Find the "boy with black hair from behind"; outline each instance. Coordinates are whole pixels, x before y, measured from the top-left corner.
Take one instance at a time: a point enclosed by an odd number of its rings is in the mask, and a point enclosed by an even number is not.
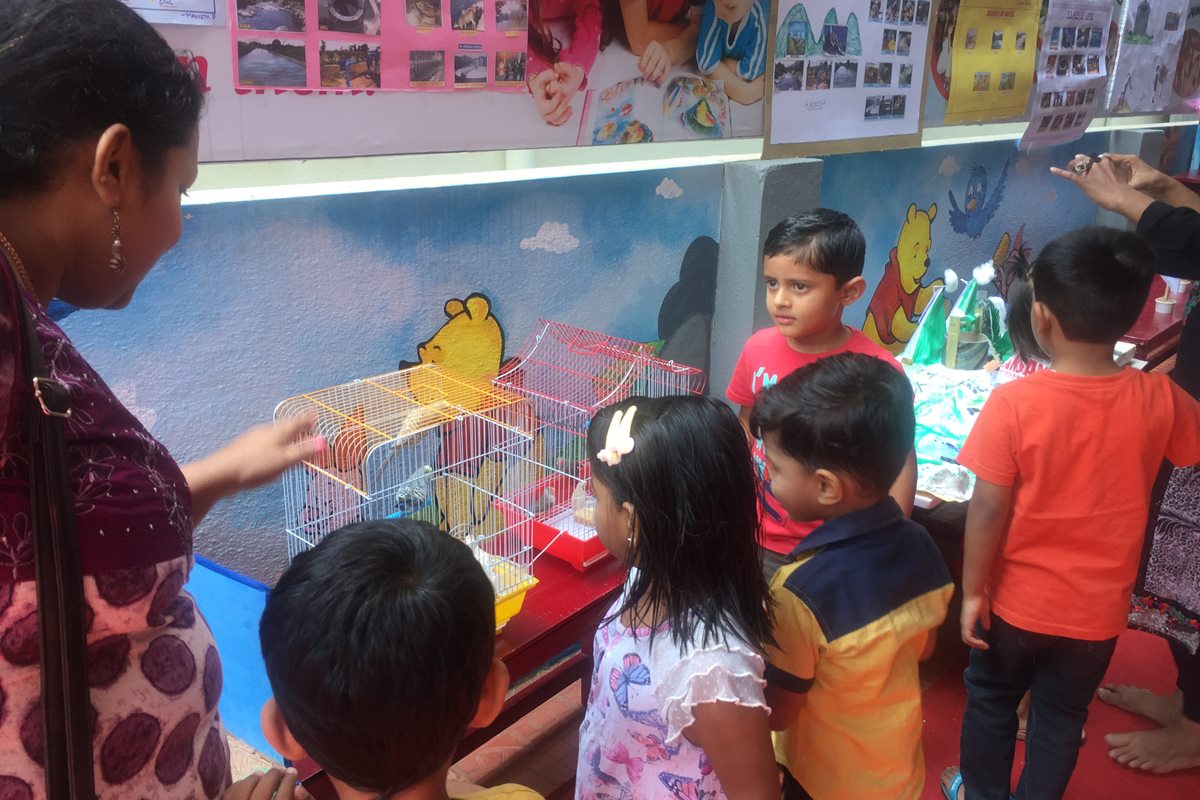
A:
[[[961,737],[961,769],[949,768],[942,776],[943,793],[950,799],[1008,800],[1021,696],[1032,689],[1026,740],[1026,764],[1016,788],[1016,797],[1062,797],[1075,767],[1089,704],[1101,682],[1127,618],[1144,539],[1152,487],[1164,458],[1181,467],[1200,462],[1200,406],[1165,375],[1116,366],[1113,345],[1139,317],[1155,275],[1155,252],[1143,237],[1109,228],[1088,227],[1060,236],[1044,248],[1033,264],[1032,330],[1051,367],[995,388],[981,412],[958,460],[977,475],[965,533],[961,635],[973,649],[965,676],[968,696]]]
[[[311,550],[298,555],[270,594],[260,624],[260,640],[273,695],[262,710],[262,723],[267,739],[280,754],[292,762],[309,756],[325,769],[342,800],[542,800],[535,792],[514,785],[490,788],[446,786],[457,745],[471,727],[487,727],[501,711],[509,684],[507,669],[494,655],[495,625],[493,586],[469,546],[429,524],[403,518],[358,523],[333,533]]]

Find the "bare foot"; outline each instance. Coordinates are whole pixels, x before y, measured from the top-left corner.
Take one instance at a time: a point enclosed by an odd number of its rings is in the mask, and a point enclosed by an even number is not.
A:
[[[940,783],[943,796],[955,800],[964,800],[965,796],[965,786],[960,782],[957,790],[952,796],[951,791],[951,787],[959,775],[960,771],[959,767],[955,766],[946,768],[941,775]]]
[[[1191,768],[1200,767],[1200,724],[1182,717],[1175,722],[1159,730],[1107,735],[1105,739],[1110,747],[1109,755],[1120,763],[1131,768],[1162,774]]]
[[[1166,726],[1180,719],[1182,715],[1183,694],[1179,690],[1168,696],[1158,695],[1144,688],[1107,684],[1098,690],[1097,695],[1105,703],[1147,718],[1162,726]]]

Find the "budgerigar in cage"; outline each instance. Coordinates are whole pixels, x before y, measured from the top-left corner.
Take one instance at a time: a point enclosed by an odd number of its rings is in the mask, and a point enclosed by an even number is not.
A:
[[[396,494],[396,513],[407,516],[425,507],[431,495],[430,487],[433,468],[428,465],[422,465],[401,485]]]

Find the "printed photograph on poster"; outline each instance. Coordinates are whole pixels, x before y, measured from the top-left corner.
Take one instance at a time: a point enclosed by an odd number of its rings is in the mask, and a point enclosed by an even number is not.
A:
[[[1177,65],[1184,34],[1181,22],[1188,12],[1189,0],[1126,0],[1121,19],[1120,34],[1107,107],[1113,114],[1158,112],[1165,110],[1171,102],[1174,82],[1173,72]]]
[[[406,20],[409,25],[415,28],[428,30],[442,27],[442,0],[406,0]]]
[[[342,41],[322,41],[320,45],[321,86],[329,88],[358,89],[376,89],[381,88],[380,66],[381,60],[380,46],[363,43],[355,44]]]
[[[346,33],[370,36],[380,35],[380,4],[383,0],[317,0],[318,16],[318,26],[322,31]]]
[[[800,0],[780,0],[775,31],[776,74],[769,89],[772,93],[770,145],[799,145],[851,138],[910,135],[919,131],[918,113],[923,71],[917,63],[926,53],[932,4],[915,0],[824,0],[820,5]],[[803,65],[795,64],[798,53],[805,56]]]
[[[304,40],[283,39],[267,37],[250,37],[238,39],[236,52],[238,81],[241,86],[266,87],[302,88],[307,85],[306,48]]]
[[[939,18],[939,24],[951,24],[954,30],[953,38],[948,40],[953,71],[959,71],[972,78],[957,85],[949,83],[945,119],[946,125],[1020,117],[1024,115],[1033,84],[1037,63],[1035,50],[1027,46],[1028,38],[1038,36],[1041,0],[960,0],[953,22]]]
[[[142,17],[153,24],[171,24],[205,26],[225,26],[224,0],[173,0],[164,7],[151,7],[160,5],[146,0],[121,0],[128,6],[137,12]]]
[[[773,82],[774,90],[779,92],[796,91],[803,88],[805,62],[801,59],[782,59],[776,61]]]
[[[451,91],[457,89],[488,90],[528,95],[526,84],[528,56],[511,56],[527,52],[529,12],[526,0],[386,0],[388,14],[383,13],[385,0],[226,0],[230,14],[236,14],[237,26],[230,26],[236,84],[241,87],[283,90],[301,89],[327,92]],[[463,56],[463,64],[455,63],[455,55]]]
[[[1031,118],[1019,146],[1025,150],[1065,143],[1078,138],[1101,110],[1103,90],[1107,81],[1106,61],[1100,56],[1105,53],[1113,14],[1111,0],[1050,0],[1045,23],[1047,49],[1040,54],[1038,96],[1032,106]]]
[[[482,88],[488,82],[488,55],[477,51],[457,52],[454,57],[454,84],[456,88]]]
[[[451,20],[451,29],[458,31],[481,31],[485,29],[484,22],[484,0],[450,0]]]
[[[511,33],[527,31],[528,27],[528,7],[527,0],[497,0],[495,5],[496,11],[496,22],[498,30],[505,33]]]
[[[441,87],[445,85],[445,52],[441,50],[414,50],[409,53],[410,75],[410,83],[415,86]]]
[[[679,75],[662,87],[656,86],[642,78],[631,79],[599,91],[589,91],[585,115],[589,122],[585,132],[581,132],[579,144],[605,145],[688,139],[713,139],[729,137],[729,121],[730,103],[718,83],[695,75]]]
[[[306,28],[306,12],[304,0],[236,0],[236,9],[237,29],[248,30],[283,32],[304,32]]]

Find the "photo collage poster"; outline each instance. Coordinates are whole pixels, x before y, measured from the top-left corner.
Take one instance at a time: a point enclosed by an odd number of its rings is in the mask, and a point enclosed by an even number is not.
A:
[[[1104,95],[1108,77],[1106,58],[1113,12],[1112,0],[1050,0],[1046,18],[1043,46],[1039,57],[1037,90],[1030,114],[1030,123],[1021,140],[1020,148],[1026,150],[1069,142],[1081,136],[1104,105]]]
[[[780,0],[775,33],[776,37],[768,85],[771,96],[770,145],[786,145],[916,134],[920,129],[920,99],[924,90],[924,64],[932,6],[931,0]]]
[[[455,91],[459,90],[526,91],[528,0],[265,0],[228,0],[235,82],[242,89],[341,91]]]
[[[122,2],[152,24],[167,24],[213,26],[225,25],[225,0],[122,0]]]
[[[951,50],[953,81],[950,86],[945,117],[946,125],[1023,117],[1033,85],[1038,45],[1041,0],[962,0],[959,6]]]
[[[1126,0],[1121,22],[1117,53],[1107,105],[1108,110],[1113,114],[1162,112],[1169,106],[1173,98],[1173,73],[1177,64],[1188,16],[1189,0]]]

